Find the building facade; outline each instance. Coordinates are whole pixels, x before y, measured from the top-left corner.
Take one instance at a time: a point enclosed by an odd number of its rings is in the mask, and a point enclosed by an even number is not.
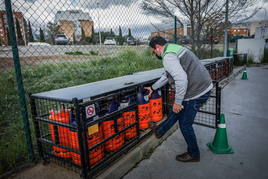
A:
[[[3,45],[7,45],[9,44],[8,35],[8,27],[7,16],[6,11],[0,11],[0,44]],[[27,25],[22,13],[23,12],[13,12],[13,17],[15,28],[16,34],[17,36],[16,19],[17,19],[20,25],[20,28],[23,40],[26,46],[27,40]]]
[[[90,13],[86,13],[81,10],[67,10],[65,11],[58,11],[55,16],[55,23],[59,25],[60,27],[60,32],[64,33],[69,39],[72,42],[75,40],[73,39],[80,40],[82,36],[82,28],[86,37],[91,37],[92,35],[93,28],[94,24],[92,19],[89,14]]]

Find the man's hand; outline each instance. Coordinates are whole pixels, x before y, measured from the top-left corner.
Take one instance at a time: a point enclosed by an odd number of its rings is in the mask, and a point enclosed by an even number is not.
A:
[[[173,111],[174,113],[178,113],[183,109],[184,109],[183,105],[174,103],[173,106]]]
[[[151,95],[153,92],[153,91],[152,87],[145,87],[143,88],[149,91],[148,97],[151,97]]]

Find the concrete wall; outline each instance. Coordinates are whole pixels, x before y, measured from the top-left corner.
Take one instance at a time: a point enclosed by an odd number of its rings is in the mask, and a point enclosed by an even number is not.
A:
[[[247,53],[249,58],[250,56],[253,57],[253,61],[259,63],[264,54],[265,40],[263,39],[239,39],[238,41],[237,48],[237,52],[240,53]]]

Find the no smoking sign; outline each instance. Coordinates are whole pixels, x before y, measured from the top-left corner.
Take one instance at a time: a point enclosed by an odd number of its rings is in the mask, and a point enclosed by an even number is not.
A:
[[[96,115],[95,105],[93,104],[91,105],[90,105],[85,108],[86,112],[86,118],[88,118],[92,117]]]

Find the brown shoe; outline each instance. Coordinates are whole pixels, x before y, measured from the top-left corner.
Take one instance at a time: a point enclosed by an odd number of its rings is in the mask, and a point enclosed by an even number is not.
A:
[[[176,160],[182,162],[199,162],[200,161],[200,157],[193,157],[188,154],[189,153],[184,153],[184,154],[176,156]]]
[[[189,152],[185,152],[185,153],[180,154],[176,156],[176,160],[178,157],[184,157],[189,154],[187,153]]]

